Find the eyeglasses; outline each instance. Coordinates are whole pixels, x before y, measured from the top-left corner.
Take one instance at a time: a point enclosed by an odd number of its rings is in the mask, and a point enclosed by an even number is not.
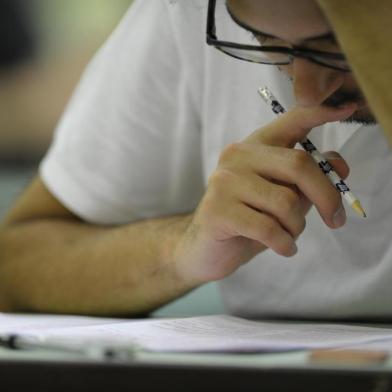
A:
[[[248,45],[232,42],[218,40],[216,34],[215,14],[216,8],[216,0],[209,0],[208,6],[207,25],[206,33],[207,37],[206,41],[208,45],[214,46],[215,48],[232,57],[250,62],[271,65],[288,65],[292,63],[295,57],[304,58],[319,65],[341,71],[350,72],[351,70],[344,55],[340,53],[325,52],[296,46],[289,47],[285,46],[276,46]],[[241,26],[241,22],[236,19],[234,15],[230,14],[233,20]]]

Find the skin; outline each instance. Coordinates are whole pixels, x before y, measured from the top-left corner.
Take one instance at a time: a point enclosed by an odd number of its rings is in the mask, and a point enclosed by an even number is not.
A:
[[[302,0],[298,1],[282,0],[271,2],[271,0],[228,0],[227,5],[236,18],[254,30],[269,34],[275,38],[263,43],[267,45],[296,45],[313,49],[338,53],[342,52],[327,21],[313,0]],[[301,58],[297,58],[290,66],[280,66],[281,70],[287,74],[293,82],[293,88],[297,104],[304,107],[311,107],[317,105],[336,107],[342,104],[354,102],[358,105],[357,111],[346,121],[373,124],[375,120],[361,91],[358,86],[352,73],[346,73],[320,66]],[[322,36],[331,33],[331,39],[313,39],[313,37]]]
[[[322,103],[342,88],[354,88],[354,81],[338,73],[300,59],[286,70],[292,78],[298,105],[266,126],[254,131],[245,139],[223,148],[217,167],[209,179],[206,191],[196,210],[188,214],[143,221],[117,227],[101,227],[82,222],[58,201],[47,189],[40,178],[36,178],[11,211],[0,231],[0,311],[30,311],[76,313],[103,315],[135,315],[148,312],[204,283],[226,277],[259,253],[268,248],[285,257],[293,256],[297,251],[295,242],[306,227],[306,214],[311,205],[315,205],[326,225],[333,230],[345,224],[345,214],[340,195],[307,153],[293,148],[296,143],[304,138],[312,128],[330,121],[341,121],[351,117],[359,108],[355,102],[336,108]],[[262,15],[259,1],[233,1],[228,2],[238,17],[257,28],[268,28],[268,32],[294,43],[305,41],[307,37],[326,32],[328,27],[316,7],[308,10],[309,1],[303,1],[304,18],[293,18],[294,25],[289,27],[280,20],[266,25],[258,22]],[[263,1],[270,9],[267,17],[278,18],[284,5],[293,8],[291,1]],[[348,166],[337,153],[332,153],[330,159],[337,172],[344,178],[348,175]],[[301,8],[302,1],[297,0],[294,8]]]

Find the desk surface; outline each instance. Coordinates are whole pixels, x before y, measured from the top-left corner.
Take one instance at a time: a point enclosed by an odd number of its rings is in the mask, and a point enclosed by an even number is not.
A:
[[[319,392],[352,391],[358,392],[365,391],[383,392],[392,390],[392,361],[370,367],[351,366],[347,367],[316,366],[307,363],[307,353],[297,352],[279,354],[171,354],[139,353],[131,360],[124,362],[105,362],[97,360],[88,360],[75,355],[41,351],[27,352],[12,351],[0,349],[0,380],[9,388],[25,388],[34,386],[36,390],[75,391],[85,391],[105,387],[115,387],[116,392],[128,391],[136,387],[140,390],[151,390],[155,389],[174,391],[188,389],[218,390],[223,387],[228,390],[235,389],[239,391],[252,388],[264,391],[315,391]]]

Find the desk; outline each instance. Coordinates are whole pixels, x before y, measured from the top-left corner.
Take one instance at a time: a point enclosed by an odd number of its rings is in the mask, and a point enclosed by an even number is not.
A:
[[[96,360],[87,360],[74,355],[40,351],[36,352],[17,352],[0,349],[0,378],[2,391],[25,390],[54,391],[58,392],[67,391],[112,390],[116,392],[129,391],[178,391],[235,390],[240,392],[250,390],[266,392],[288,391],[293,392],[313,392],[362,391],[383,392],[392,391],[392,361],[372,367],[351,367],[342,368],[310,365],[306,363],[307,355],[303,352],[279,354],[236,355],[232,354],[162,354],[140,353],[132,360],[126,363],[103,362]]]

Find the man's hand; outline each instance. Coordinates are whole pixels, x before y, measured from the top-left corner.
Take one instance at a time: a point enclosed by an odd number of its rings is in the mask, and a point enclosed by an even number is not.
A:
[[[257,130],[241,142],[229,145],[221,153],[218,165],[209,180],[206,192],[196,211],[189,220],[188,226],[175,249],[174,258],[181,279],[197,284],[225,277],[266,248],[270,248],[280,255],[290,257],[298,251],[295,242],[305,227],[305,216],[311,205],[315,205],[324,222],[331,228],[338,228],[345,223],[345,214],[340,195],[308,153],[293,148],[297,142],[301,141],[313,128],[328,122],[342,120],[350,116],[357,109],[354,104],[337,109],[323,107],[311,108],[294,108],[265,127]],[[348,175],[348,166],[336,152],[331,163],[342,178]]]

